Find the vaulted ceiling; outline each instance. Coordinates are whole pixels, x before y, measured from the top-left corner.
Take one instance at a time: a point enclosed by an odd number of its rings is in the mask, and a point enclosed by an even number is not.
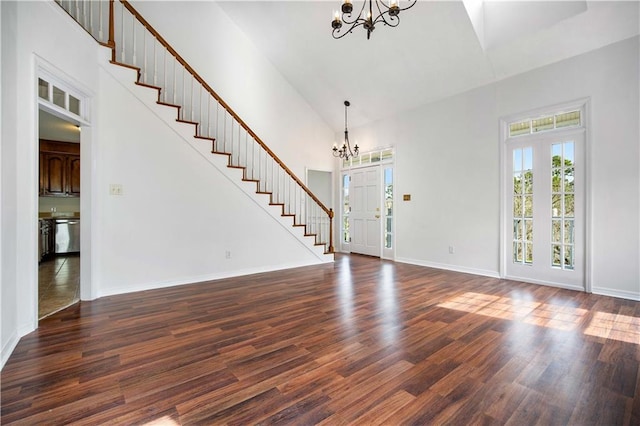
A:
[[[483,85],[602,47],[639,34],[639,3],[635,1],[570,1],[566,2],[465,0],[443,1],[419,0],[414,7],[401,13],[401,23],[396,29],[377,25],[369,41],[361,27],[338,41],[331,37],[331,21],[334,11],[340,8],[341,0],[321,1],[220,1],[222,9],[334,130],[339,132],[344,126],[343,100],[350,100],[349,122],[352,127],[381,119]],[[357,11],[359,0],[353,0]]]

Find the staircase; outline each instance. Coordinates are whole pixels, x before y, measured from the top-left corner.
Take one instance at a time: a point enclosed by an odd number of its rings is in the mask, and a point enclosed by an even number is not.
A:
[[[135,84],[157,91],[157,104],[176,110],[176,122],[193,125],[195,139],[211,145],[211,155],[226,157],[226,167],[242,170],[242,181],[255,183],[256,193],[268,195],[270,205],[280,207],[280,216],[292,218],[292,226],[304,229],[303,238],[312,240],[314,246],[321,246],[325,255],[333,255],[333,211],[327,208],[223,100],[216,93],[205,81],[126,0],[65,0],[55,0],[62,8],[101,44],[112,50],[111,63],[134,70],[137,76]]]

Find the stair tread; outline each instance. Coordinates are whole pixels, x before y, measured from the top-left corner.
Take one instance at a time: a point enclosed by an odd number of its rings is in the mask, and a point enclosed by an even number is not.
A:
[[[161,101],[157,101],[157,104],[165,106],[174,107],[174,108],[181,109],[182,107],[178,105],[173,104]]]
[[[198,126],[199,124],[200,123],[188,120],[180,119],[176,119],[176,121],[181,123],[192,124]]]
[[[147,83],[139,82],[135,82],[135,84],[141,86],[153,89],[155,89],[159,91],[163,90],[162,89],[161,87],[153,85]]]
[[[214,141],[217,139],[211,137],[198,135],[193,136],[198,139],[208,140],[213,142]]]
[[[138,70],[136,71],[140,72],[140,67],[135,66],[124,63],[117,61],[111,60],[110,63],[131,69]]]

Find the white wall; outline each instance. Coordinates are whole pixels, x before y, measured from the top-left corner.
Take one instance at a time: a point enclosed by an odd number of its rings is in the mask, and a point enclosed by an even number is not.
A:
[[[95,221],[97,225],[97,274],[99,278],[99,295],[111,294],[175,284],[194,282],[228,276],[318,263],[318,259],[291,234],[292,227],[285,229],[263,210],[269,199],[262,196],[262,207],[237,189],[242,173],[238,171],[235,182],[230,181],[207,160],[211,145],[204,140],[195,143],[206,147],[206,157],[185,142],[106,71],[100,71],[99,128],[99,142],[96,146],[100,160],[97,169],[97,192],[93,194],[97,201]],[[109,184],[122,184],[123,196],[108,195]],[[190,136],[194,128],[182,124]],[[164,108],[175,115],[175,108],[155,107]],[[232,258],[225,258],[228,250]]]
[[[304,182],[304,167],[321,170],[331,170],[334,166],[334,159],[329,153],[334,140],[333,132],[311,107],[237,27],[215,2],[189,1],[171,2],[159,1],[132,1],[133,5],[145,18],[211,86],[279,157],[285,162],[300,179]]]
[[[639,158],[639,44],[637,36],[604,48],[446,99],[352,131],[357,134],[363,150],[394,143],[396,147],[396,258],[402,261],[495,276],[499,274],[500,243],[499,119],[504,116],[586,97],[592,100],[589,133],[591,151],[592,207],[592,292],[640,300],[640,273],[638,261],[640,255],[639,202],[640,189]],[[402,194],[412,194],[412,201],[401,201]],[[455,254],[448,254],[449,245],[455,246]]]

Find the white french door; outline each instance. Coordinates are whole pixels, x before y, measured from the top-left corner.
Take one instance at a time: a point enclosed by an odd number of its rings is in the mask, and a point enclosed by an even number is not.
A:
[[[551,132],[544,136],[534,135],[507,139],[506,144],[505,192],[507,216],[505,236],[506,277],[512,279],[576,289],[585,289],[585,140],[583,128],[572,132]]]
[[[351,241],[350,252],[380,257],[381,253],[381,220],[380,201],[381,197],[380,186],[380,166],[367,167],[355,169],[351,172],[350,193],[350,212],[349,216]]]

